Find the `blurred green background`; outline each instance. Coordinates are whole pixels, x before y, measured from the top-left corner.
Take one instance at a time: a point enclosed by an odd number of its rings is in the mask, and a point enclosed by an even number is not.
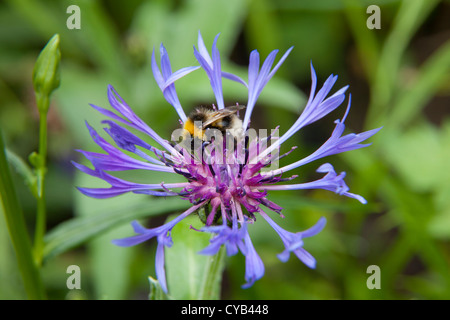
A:
[[[90,107],[89,102],[107,108],[106,86],[111,83],[137,114],[162,136],[168,136],[178,125],[177,114],[164,99],[152,76],[150,65],[151,52],[163,42],[169,53],[173,70],[196,64],[192,46],[197,43],[197,32],[201,31],[207,47],[211,47],[214,36],[218,33],[223,69],[247,79],[246,68],[250,51],[256,48],[264,59],[272,49],[280,49],[279,57],[292,45],[295,49],[261,94],[252,124],[258,128],[273,128],[279,124],[283,133],[293,123],[304,106],[310,87],[309,65],[312,60],[320,84],[331,74],[339,75],[335,90],[349,84],[353,107],[346,122],[348,131],[357,132],[383,126],[383,130],[370,140],[370,147],[331,157],[296,170],[302,182],[319,177],[314,171],[323,162],[331,162],[337,171],[346,171],[350,191],[365,196],[368,205],[324,191],[273,192],[269,198],[284,207],[284,219],[272,216],[285,229],[295,232],[309,228],[323,215],[329,223],[319,235],[305,240],[305,247],[317,260],[317,268],[311,271],[294,256],[285,264],[276,257],[284,248],[276,233],[260,218],[250,231],[253,242],[265,265],[266,275],[247,290],[239,288],[244,282],[244,258],[241,254],[227,259],[221,295],[222,299],[450,299],[450,1],[422,0],[397,1],[333,0],[305,1],[246,0],[76,1],[39,1],[11,0],[0,2],[0,125],[8,148],[25,160],[38,146],[38,120],[31,75],[38,54],[54,33],[61,35],[61,84],[52,97],[48,121],[49,139],[47,198],[48,220],[43,278],[50,299],[147,299],[149,291],[147,276],[154,276],[155,241],[126,249],[115,247],[110,239],[132,235],[130,221],[139,217],[148,227],[163,224],[166,214],[180,212],[189,205],[181,200],[147,198],[142,195],[127,195],[107,200],[90,199],[80,194],[74,186],[92,186],[100,182],[74,170],[70,160],[83,161],[75,149],[97,150],[84,124],[85,120],[100,131],[103,117]],[[26,299],[4,218],[0,215],[0,299]],[[300,147],[281,163],[289,163],[318,148],[329,136],[334,127],[333,121],[343,116],[344,105],[324,119],[307,127],[285,143],[286,152],[293,144]],[[187,112],[196,105],[213,103],[214,97],[204,73],[197,71],[177,82],[178,95]],[[15,185],[31,235],[35,221],[36,201],[19,175],[14,173]],[[226,103],[246,103],[246,92],[242,86],[223,80]],[[69,30],[66,25],[68,5],[77,4],[81,11],[81,29]],[[77,264],[81,270],[81,290],[67,290],[67,268]],[[381,29],[368,29],[366,8],[374,3],[381,8]],[[379,265],[381,272],[381,289],[369,290],[366,285],[369,265]],[[152,175],[146,181],[168,181],[171,177]],[[179,268],[177,275],[187,277]]]

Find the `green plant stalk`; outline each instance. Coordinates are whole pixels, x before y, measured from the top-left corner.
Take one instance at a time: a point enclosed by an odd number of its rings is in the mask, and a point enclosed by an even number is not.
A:
[[[38,159],[36,171],[37,181],[37,213],[35,229],[34,253],[36,262],[39,266],[42,264],[44,248],[44,238],[46,230],[46,212],[45,189],[45,175],[47,170],[46,166],[47,148],[47,112],[40,112],[39,133],[39,140]],[[49,96],[37,96],[36,100],[38,105],[38,110],[48,110],[49,104]]]
[[[42,264],[44,248],[44,237],[46,229],[46,214],[45,191],[45,177],[47,169],[46,165],[47,151],[47,116],[50,102],[50,96],[55,89],[59,87],[60,83],[60,71],[59,66],[61,55],[59,48],[60,40],[59,34],[55,34],[49,41],[40,53],[37,59],[34,67],[32,76],[37,108],[39,112],[39,148],[38,153],[32,153],[30,157],[30,161],[35,168],[37,187],[37,210],[35,232],[34,253],[36,262],[39,266]]]
[[[24,283],[25,290],[29,299],[37,300],[46,298],[46,296],[38,267],[33,258],[31,245],[21,207],[17,198],[12,179],[9,166],[6,158],[5,147],[2,135],[0,131],[0,172],[1,176],[0,183],[0,194],[5,216],[5,218],[10,236],[16,255],[20,272]]]
[[[225,247],[222,247],[215,255],[211,257],[205,267],[205,271],[202,283],[199,292],[198,296],[198,300],[216,300],[220,299],[220,291],[223,272],[225,265]]]

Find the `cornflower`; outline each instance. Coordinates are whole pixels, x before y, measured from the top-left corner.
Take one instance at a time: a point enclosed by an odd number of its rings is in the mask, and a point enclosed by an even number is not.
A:
[[[279,149],[282,144],[304,127],[319,120],[340,106],[345,99],[346,86],[329,95],[338,77],[331,74],[316,93],[317,79],[315,71],[311,63],[312,84],[309,98],[303,111],[291,127],[281,137],[275,137],[278,127],[270,136],[251,137],[250,119],[262,90],[280,67],[293,48],[289,48],[273,67],[278,50],[271,51],[260,67],[260,57],[257,50],[250,53],[247,82],[233,74],[222,71],[220,55],[217,44],[219,34],[215,37],[210,55],[199,31],[198,46],[194,48],[194,55],[200,66],[189,66],[173,72],[165,46],[160,45],[160,68],[152,51],[151,65],[154,77],[166,100],[176,111],[182,124],[188,120],[175,89],[175,82],[198,69],[203,69],[209,79],[216,102],[212,108],[219,111],[226,108],[223,96],[222,83],[223,78],[240,83],[248,89],[248,98],[242,123],[242,136],[231,138],[232,146],[228,145],[229,139],[217,139],[197,142],[193,148],[188,148],[191,144],[176,144],[161,137],[133,112],[112,86],[108,86],[108,100],[115,112],[95,105],[90,105],[109,119],[102,122],[108,126],[104,129],[114,142],[115,146],[103,138],[86,122],[88,129],[93,139],[106,153],[98,153],[79,150],[92,164],[92,168],[74,162],[75,166],[83,172],[106,181],[112,187],[106,188],[78,188],[83,194],[95,198],[110,198],[129,192],[161,197],[181,197],[191,203],[190,207],[174,219],[159,227],[147,229],[136,221],[131,222],[136,235],[112,241],[119,246],[132,246],[153,238],[157,238],[156,261],[156,275],[164,292],[168,293],[164,264],[164,248],[172,246],[171,230],[180,221],[202,208],[206,210],[205,226],[198,231],[215,234],[209,245],[198,253],[206,255],[215,255],[224,244],[228,256],[236,255],[240,251],[245,257],[245,288],[249,287],[264,275],[264,265],[251,240],[249,231],[258,216],[267,222],[281,238],[285,249],[277,256],[285,263],[293,252],[307,267],[316,268],[316,259],[302,247],[304,239],[318,234],[325,227],[326,219],[322,216],[316,224],[304,231],[295,233],[283,229],[267,214],[267,210],[274,211],[282,217],[282,207],[269,200],[268,191],[287,190],[322,189],[355,199],[365,204],[366,200],[361,196],[350,192],[344,180],[345,172],[337,173],[330,163],[321,164],[316,171],[324,176],[314,181],[294,183],[287,183],[299,176],[285,176],[289,171],[328,156],[365,147],[369,145],[360,143],[377,133],[380,128],[356,134],[352,133],[343,135],[345,127],[344,123],[350,109],[351,95],[343,118],[335,121],[335,127],[329,139],[313,153],[278,169],[278,160],[290,154],[295,148],[280,156]],[[176,183],[137,183],[118,178],[107,172],[136,169],[163,172],[178,175],[181,180]],[[153,144],[143,140],[126,127],[145,133]]]

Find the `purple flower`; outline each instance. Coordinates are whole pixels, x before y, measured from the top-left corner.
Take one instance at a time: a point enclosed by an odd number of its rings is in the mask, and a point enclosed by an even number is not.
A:
[[[93,168],[74,163],[77,168],[85,173],[101,179],[110,184],[110,188],[78,188],[85,195],[96,198],[107,198],[130,192],[158,196],[178,196],[190,202],[192,206],[173,220],[157,228],[147,229],[135,222],[131,223],[137,236],[113,241],[118,246],[132,246],[156,237],[158,243],[156,257],[156,273],[164,291],[168,291],[164,268],[164,249],[172,245],[171,231],[175,224],[202,207],[209,205],[205,225],[200,231],[216,234],[199,254],[214,255],[224,244],[228,256],[241,252],[245,257],[245,288],[249,287],[264,275],[264,265],[251,241],[250,230],[258,214],[271,226],[280,237],[286,249],[277,256],[282,262],[287,261],[291,252],[309,267],[314,268],[317,262],[303,247],[303,239],[317,234],[324,228],[326,220],[322,217],[316,225],[305,231],[294,233],[282,229],[263,211],[264,207],[281,215],[282,207],[269,200],[268,192],[279,190],[324,189],[367,203],[365,198],[351,192],[344,181],[345,173],[337,174],[330,163],[321,164],[316,171],[326,174],[318,180],[293,184],[288,182],[299,176],[295,175],[285,177],[284,173],[310,162],[332,155],[368,146],[361,143],[376,133],[379,129],[372,130],[358,134],[343,135],[345,127],[344,123],[350,108],[350,99],[343,118],[337,121],[330,138],[312,154],[281,168],[274,166],[281,157],[289,156],[290,152],[280,156],[279,147],[302,128],[322,118],[340,106],[345,99],[346,86],[329,95],[338,77],[331,75],[316,94],[317,78],[311,63],[312,86],[310,96],[302,113],[289,129],[277,140],[274,132],[267,137],[250,136],[250,119],[260,93],[288,56],[293,47],[288,49],[273,68],[278,50],[272,51],[260,66],[259,53],[255,50],[250,53],[247,82],[235,75],[222,71],[220,56],[217,46],[218,36],[214,39],[210,55],[199,32],[197,47],[194,47],[194,55],[200,66],[188,67],[172,72],[167,50],[161,44],[160,51],[160,68],[153,51],[151,65],[155,79],[165,98],[174,108],[183,124],[188,120],[174,87],[177,80],[200,68],[206,73],[214,94],[218,111],[225,108],[222,86],[222,78],[240,83],[248,89],[248,98],[242,128],[246,134],[242,137],[235,136],[234,143],[230,146],[227,139],[204,141],[192,149],[182,144],[176,145],[162,138],[137,116],[112,87],[108,86],[108,99],[115,112],[93,105],[95,109],[111,119],[103,121],[106,133],[114,140],[115,146],[103,139],[93,128],[86,124],[93,139],[106,153],[98,153],[79,150],[92,164]],[[117,178],[108,172],[135,169],[163,172],[181,177],[179,182],[166,184],[157,181],[149,184],[137,183]],[[148,136],[149,140],[140,138],[130,130],[136,130]],[[149,144],[153,140],[157,145]]]

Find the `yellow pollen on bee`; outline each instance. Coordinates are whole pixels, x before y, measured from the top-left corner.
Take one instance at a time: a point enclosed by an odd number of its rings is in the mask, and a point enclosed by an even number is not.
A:
[[[185,123],[183,128],[188,131],[191,136],[199,139],[203,139],[204,132],[205,131],[200,128],[195,126],[192,120],[191,119],[187,119]]]

